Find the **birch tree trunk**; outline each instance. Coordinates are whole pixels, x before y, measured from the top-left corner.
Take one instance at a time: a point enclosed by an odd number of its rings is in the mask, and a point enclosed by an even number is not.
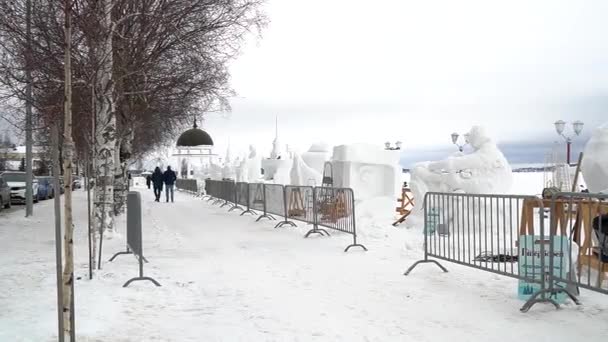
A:
[[[116,146],[115,90],[112,71],[113,65],[112,33],[113,29],[111,16],[112,0],[101,0],[101,16],[99,25],[104,37],[103,41],[96,50],[98,60],[100,64],[96,76],[96,95],[95,108],[96,116],[95,173],[96,177],[95,202],[95,212],[96,232],[107,231],[106,236],[111,237],[114,230],[114,181]]]
[[[64,145],[63,149],[64,155],[63,163],[65,192],[64,203],[64,250],[65,260],[63,272],[63,321],[71,324],[64,324],[64,341],[72,341],[75,334],[75,330],[73,325],[74,319],[73,287],[74,277],[73,254],[73,228],[72,205],[72,175],[74,146],[72,138],[72,100],[71,67],[71,0],[65,0],[64,4],[65,22],[65,50],[64,71],[65,75],[64,92],[65,96],[64,101]]]
[[[126,200],[128,189],[128,177],[127,172],[128,162],[132,153],[132,142],[133,136],[132,131],[125,136],[117,147],[117,159],[115,179],[114,214],[119,215],[124,212],[126,204]]]

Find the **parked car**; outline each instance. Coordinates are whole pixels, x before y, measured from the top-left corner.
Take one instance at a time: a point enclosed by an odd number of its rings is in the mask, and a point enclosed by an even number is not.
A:
[[[0,208],[5,208],[7,209],[11,207],[11,192],[10,188],[7,183],[1,176],[0,179]]]
[[[0,175],[8,185],[11,190],[11,203],[25,203],[26,181],[26,173],[22,172],[8,171],[10,172],[5,172]],[[38,203],[38,181],[35,177],[33,180],[33,199],[34,203]]]
[[[53,177],[47,176],[43,176],[41,177],[37,177],[38,183],[39,184],[38,191],[38,195],[39,199],[43,199],[43,200],[51,198],[53,198],[55,194]]]
[[[73,180],[73,184],[72,188],[75,189],[81,189],[82,187],[82,181],[80,177],[76,176],[74,176]]]

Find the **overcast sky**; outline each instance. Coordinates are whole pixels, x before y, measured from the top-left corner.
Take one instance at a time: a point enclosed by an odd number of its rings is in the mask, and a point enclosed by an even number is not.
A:
[[[448,148],[452,131],[464,132],[474,124],[484,125],[500,143],[505,145],[527,143],[550,144],[557,139],[551,123],[558,119],[569,121],[580,119],[587,123],[586,131],[608,119],[608,41],[605,35],[608,30],[608,1],[511,0],[507,1],[479,0],[472,1],[394,0],[269,0],[265,10],[271,22],[260,40],[251,39],[240,56],[232,65],[232,86],[239,95],[231,101],[234,110],[226,116],[208,115],[205,126],[216,142],[217,152],[224,155],[228,141],[234,151],[245,151],[252,141],[263,154],[269,153],[274,135],[274,116],[278,115],[280,141],[303,151],[314,141],[326,141],[333,144],[360,142],[381,144],[385,141],[403,140],[405,160],[423,150]]]

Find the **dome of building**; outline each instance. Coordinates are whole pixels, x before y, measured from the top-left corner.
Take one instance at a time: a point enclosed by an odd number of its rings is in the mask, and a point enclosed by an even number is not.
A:
[[[177,141],[177,147],[192,147],[205,145],[206,146],[213,146],[213,141],[209,134],[203,130],[199,129],[195,123],[193,128],[186,131],[182,133],[179,137]]]

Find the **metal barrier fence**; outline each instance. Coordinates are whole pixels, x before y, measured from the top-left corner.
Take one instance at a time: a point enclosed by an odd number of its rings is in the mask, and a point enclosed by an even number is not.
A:
[[[199,191],[197,184],[197,180],[195,179],[186,179],[178,178],[175,183],[177,189],[183,191],[196,195],[198,195]]]
[[[119,255],[130,254],[134,254],[138,260],[139,266],[139,276],[131,279],[126,282],[122,287],[127,287],[131,282],[146,280],[150,281],[157,286],[161,286],[157,281],[150,277],[144,277],[143,272],[143,261],[148,262],[143,255],[142,228],[141,196],[139,192],[130,191],[127,195],[127,250],[124,252],[118,252],[108,261],[112,261]]]
[[[221,199],[225,202],[219,207],[223,207],[228,206],[233,204],[234,199],[235,185],[234,181],[228,180],[225,180],[221,181]]]
[[[537,297],[547,294],[551,297],[568,296],[572,298],[578,294],[578,287],[604,294],[608,294],[608,288],[603,286],[608,267],[606,267],[608,260],[608,195],[604,194],[574,193],[555,193],[550,200],[551,219],[550,240],[549,248],[551,256],[562,255],[560,259],[550,258],[549,263],[549,269],[553,271],[549,275],[548,288],[536,294]]]
[[[260,221],[263,217],[269,220],[277,220],[272,215],[268,213],[267,209],[266,194],[265,188],[266,184],[260,183],[249,183],[249,199],[250,207],[254,209],[262,212],[262,214],[257,218],[256,222]]]
[[[352,189],[348,188],[320,187],[313,188],[314,224],[313,229],[308,232],[306,237],[313,233],[319,233],[323,232],[329,235],[327,231],[317,228],[321,226],[345,233],[353,235],[353,243],[345,248],[345,252],[354,247],[360,247],[367,251],[367,249],[364,245],[357,243],[354,194]]]
[[[241,216],[248,214],[257,215],[256,211],[253,211],[250,205],[249,184],[244,182],[237,182],[236,185],[236,198],[237,204],[245,206],[245,210],[241,214]]]
[[[551,295],[549,289],[553,288],[553,281],[549,279],[554,260],[554,250],[545,229],[547,204],[542,199],[529,196],[488,195],[441,193],[427,193],[424,200],[424,259],[413,264],[404,274],[408,275],[420,263],[434,263],[445,272],[448,272],[437,260],[450,262],[505,276],[519,279],[519,297],[527,300],[520,311],[526,312],[536,303],[547,302],[559,307],[556,297]],[[568,260],[560,257],[559,262],[563,270],[571,266]],[[568,296],[578,303],[574,295]]]
[[[361,244],[357,243],[354,196],[352,189],[340,188],[301,186],[286,186],[274,184],[233,182],[234,181],[219,181],[207,180],[205,187],[209,200],[214,200],[213,204],[223,203],[222,207],[233,203],[232,210],[241,205],[247,207],[241,215],[248,213],[256,215],[255,209],[261,213],[256,222],[264,218],[271,220],[276,220],[275,215],[285,218],[276,224],[275,229],[285,225],[296,226],[292,219],[312,224],[313,228],[304,236],[307,237],[315,233],[327,236],[331,235],[323,227],[353,235],[353,243],[346,247],[345,252],[354,247],[360,247],[367,251],[366,247]]]
[[[268,213],[283,217],[284,219],[280,222],[275,225],[275,228],[279,228],[285,225],[289,225],[296,228],[296,224],[288,219],[286,199],[285,194],[285,190],[283,185],[275,184],[264,184],[264,195],[266,206],[266,210]]]
[[[313,197],[314,188],[311,186],[286,186],[284,187],[287,215],[291,219],[301,221],[310,224],[314,224],[314,210]]]

